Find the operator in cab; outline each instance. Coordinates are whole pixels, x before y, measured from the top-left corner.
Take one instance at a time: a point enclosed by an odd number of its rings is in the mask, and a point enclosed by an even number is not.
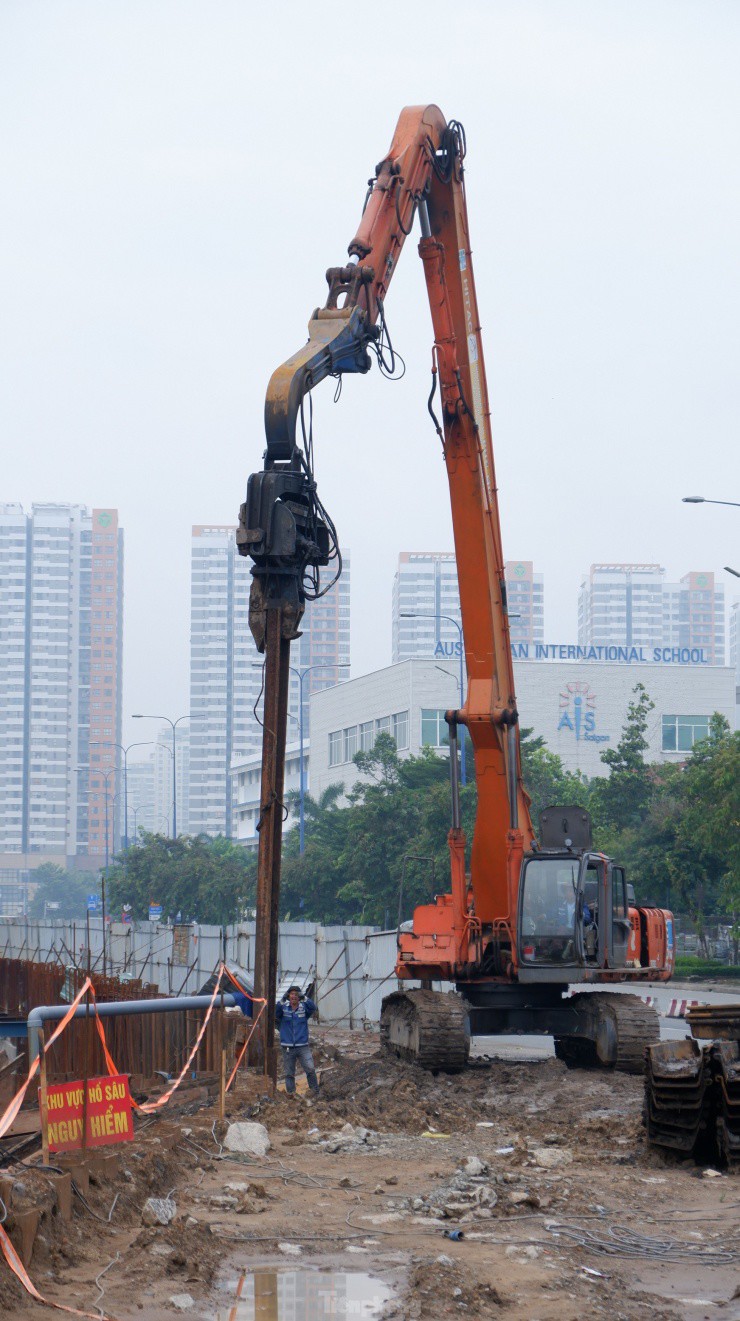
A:
[[[316,1005],[311,999],[303,995],[299,987],[294,985],[289,988],[283,1000],[276,1005],[276,1023],[279,1027],[281,1048],[283,1056],[286,1092],[291,1095],[295,1094],[296,1087],[295,1078],[296,1067],[299,1060],[307,1078],[309,1087],[314,1094],[319,1092],[319,1085],[309,1041],[308,1019],[316,1012]]]

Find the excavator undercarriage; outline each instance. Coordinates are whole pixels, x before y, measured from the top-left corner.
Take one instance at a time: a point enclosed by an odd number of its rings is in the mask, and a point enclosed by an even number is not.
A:
[[[550,994],[532,996],[532,989],[515,985],[488,989],[486,1007],[473,1004],[461,991],[449,993],[425,989],[396,992],[384,998],[381,1017],[381,1043],[384,1050],[431,1071],[459,1072],[469,1060],[471,1035],[553,1035],[556,1055],[570,1067],[591,1068],[611,1068],[630,1073],[642,1073],[645,1048],[659,1041],[659,1020],[655,1009],[634,993],[596,991],[557,996],[561,988],[535,988]]]

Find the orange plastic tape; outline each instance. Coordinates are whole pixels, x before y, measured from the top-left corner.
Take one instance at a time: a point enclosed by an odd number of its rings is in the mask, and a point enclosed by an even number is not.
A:
[[[152,1113],[165,1104],[177,1089],[187,1073],[200,1045],[219,993],[222,980],[225,974],[239,991],[247,995],[225,965],[221,963],[216,984],[205,1018],[195,1042],[179,1076],[171,1088],[155,1101],[141,1105],[132,1098],[132,1107],[144,1114]],[[258,1003],[261,1007],[249,1033],[226,1085],[226,1092],[230,1089],[237,1071],[243,1059],[254,1031],[266,1006],[266,1001],[257,997],[248,996],[254,1005]],[[114,1077],[119,1074],[120,1070],[113,1059],[108,1047],[102,1020],[96,1013],[96,1023],[109,1074]]]
[[[47,1299],[35,1288],[4,1227],[0,1223],[0,1246],[10,1268],[31,1297],[45,1305],[75,1316],[89,1318],[93,1321],[114,1321],[108,1315],[99,1311],[95,1313],[84,1311]]]
[[[40,1066],[40,1058],[38,1055],[30,1066],[26,1080],[8,1105],[0,1120],[0,1138],[4,1136],[18,1115],[28,1087]],[[81,1000],[88,990],[92,992],[92,983],[88,977],[80,990],[71,1004],[68,1011],[44,1045],[45,1054],[66,1028]]]
[[[166,1104],[180,1085],[187,1073],[200,1045],[214,1008],[215,1002],[219,992],[225,968],[222,963],[212,997],[198,1035],[185,1063],[178,1077],[170,1088],[160,1097],[155,1101],[139,1104],[132,1097],[132,1106],[141,1113],[150,1114]],[[100,1018],[96,1013],[96,1022],[106,1061],[106,1065],[111,1076],[118,1075],[120,1071],[113,1060],[107,1045],[104,1028]]]
[[[225,1088],[228,1093],[244,1056],[248,1048],[251,1038],[264,1011],[266,1005],[266,1001],[261,1001],[261,1007],[257,1016],[252,1023],[252,1027],[245,1041],[234,1066]]]

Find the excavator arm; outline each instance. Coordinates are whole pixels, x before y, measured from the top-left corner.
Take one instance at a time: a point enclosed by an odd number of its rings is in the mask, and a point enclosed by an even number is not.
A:
[[[443,902],[416,911],[414,939],[402,938],[399,971],[406,976],[457,976],[481,959],[486,932],[513,969],[518,881],[522,856],[533,838],[528,799],[521,782],[517,711],[510,643],[500,525],[481,334],[475,290],[463,173],[465,138],[460,124],[447,122],[437,106],[409,107],[402,112],[389,150],[371,179],[360,225],[349,246],[349,263],[327,271],[328,298],[309,320],[307,343],[275,371],[267,387],[265,472],[250,478],[250,484],[287,480],[295,496],[295,474],[302,467],[295,435],[304,399],[325,377],[366,372],[384,331],[384,303],[405,242],[418,212],[422,236],[419,244],[433,323],[433,396],[439,387],[441,423],[436,419],[432,395],[428,405],[442,442],[449,481],[468,683],[464,708],[447,713],[453,747],[458,723],[467,727],[474,751],[479,801],[468,882],[465,869],[465,842],[457,814],[450,833],[452,895]],[[255,577],[267,577],[269,542],[254,511],[258,504],[253,491],[243,510],[239,549],[255,558]],[[253,629],[259,646],[264,639],[264,604],[253,588]],[[303,602],[291,602],[293,626],[299,621]],[[272,579],[272,601],[278,600],[285,584]]]

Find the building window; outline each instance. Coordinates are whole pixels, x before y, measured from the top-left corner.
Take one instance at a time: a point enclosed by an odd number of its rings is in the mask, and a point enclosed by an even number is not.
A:
[[[381,733],[391,733],[391,720],[390,715],[386,717],[378,718],[375,722],[375,728],[376,736]]]
[[[359,736],[359,749],[364,752],[368,752],[373,749],[375,740],[374,722],[372,720],[361,724],[358,726]]]
[[[342,757],[342,731],[336,731],[329,734],[329,765],[332,766],[340,764]]]
[[[679,715],[662,715],[662,751],[669,751],[690,752],[696,742],[708,737],[709,729],[709,716]]]
[[[346,763],[352,761],[357,751],[357,726],[352,726],[343,730],[343,759]]]
[[[405,711],[393,714],[391,719],[392,727],[392,732],[398,750],[408,749],[409,743],[409,715],[408,711]]]
[[[433,747],[449,746],[449,731],[444,717],[445,713],[443,709],[421,709],[421,744]]]

